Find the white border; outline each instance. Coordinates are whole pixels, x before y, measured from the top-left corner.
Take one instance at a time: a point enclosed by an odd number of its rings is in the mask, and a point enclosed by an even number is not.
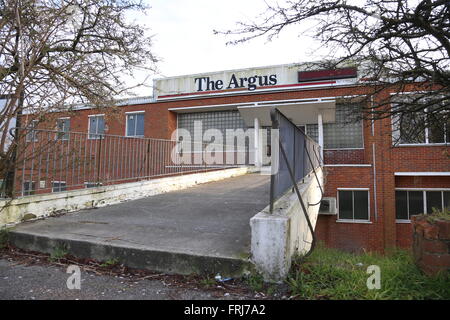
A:
[[[142,111],[125,112],[125,132],[124,136],[126,137],[130,137],[134,138],[139,137],[145,137],[145,109],[144,111],[140,110]],[[129,135],[127,134],[128,130],[128,116],[135,114],[144,114],[144,135]],[[135,127],[135,131],[136,133],[136,129]]]
[[[450,176],[450,172],[394,172],[394,176]]]
[[[93,115],[88,115],[88,140],[97,140],[101,139],[101,137],[91,138],[90,129],[90,118],[94,117],[98,117],[102,116],[104,119],[104,124],[106,124],[105,118],[105,114],[91,114]],[[98,133],[95,134],[98,135]],[[98,127],[97,128],[98,130]]]

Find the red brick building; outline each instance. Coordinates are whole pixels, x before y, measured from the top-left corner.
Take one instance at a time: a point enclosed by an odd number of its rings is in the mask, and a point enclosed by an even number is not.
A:
[[[67,120],[59,119],[62,115],[56,115],[47,121],[60,123],[60,129],[77,132],[102,133],[123,136],[140,136],[164,139],[173,139],[172,133],[179,127],[192,132],[195,121],[203,121],[204,126],[202,134],[209,128],[229,129],[270,127],[269,109],[274,107],[278,108],[319,143],[323,149],[325,176],[325,195],[328,207],[322,210],[316,226],[316,236],[328,246],[354,251],[363,249],[380,251],[393,246],[410,247],[412,240],[411,215],[450,206],[450,160],[449,156],[450,128],[439,137],[434,136],[426,128],[423,136],[414,141],[401,140],[402,129],[394,126],[391,118],[373,121],[363,120],[349,122],[348,117],[360,107],[362,102],[358,97],[367,93],[367,85],[357,75],[357,70],[353,68],[320,72],[303,72],[301,64],[284,65],[168,78],[155,80],[153,96],[127,100],[110,110],[102,111],[87,108],[65,115]],[[254,163],[262,162],[261,156],[270,150],[259,140]],[[384,98],[391,92],[384,92],[373,97],[374,101]]]

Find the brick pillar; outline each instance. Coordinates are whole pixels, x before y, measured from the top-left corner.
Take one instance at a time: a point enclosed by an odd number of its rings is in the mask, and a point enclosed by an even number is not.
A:
[[[413,250],[415,261],[418,267],[424,272],[431,275],[441,272],[446,272],[450,271],[450,220],[438,220],[434,222],[430,222],[428,216],[412,216],[413,232]]]

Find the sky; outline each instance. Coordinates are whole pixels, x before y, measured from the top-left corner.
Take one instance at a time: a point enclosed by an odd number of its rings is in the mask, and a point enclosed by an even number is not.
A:
[[[158,65],[158,74],[151,76],[146,83],[151,84],[152,78],[159,78],[163,77],[262,66],[317,60],[317,44],[307,37],[299,37],[299,30],[304,29],[304,25],[289,28],[279,37],[269,42],[264,38],[237,45],[225,45],[234,38],[214,34],[213,30],[227,30],[236,28],[236,22],[253,20],[256,16],[264,11],[266,7],[264,0],[152,0],[146,0],[151,7],[145,18],[140,17],[136,20],[151,29],[148,34],[153,35],[153,50],[155,55],[161,59]],[[134,91],[141,96],[151,95],[151,88],[142,88]],[[140,80],[150,75],[139,72],[136,79]]]

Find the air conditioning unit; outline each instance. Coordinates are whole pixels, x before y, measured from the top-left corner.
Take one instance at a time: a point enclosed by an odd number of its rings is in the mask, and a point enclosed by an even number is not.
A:
[[[337,210],[336,209],[336,198],[330,197],[324,197],[321,202],[319,210],[319,214],[324,215],[336,215]]]

